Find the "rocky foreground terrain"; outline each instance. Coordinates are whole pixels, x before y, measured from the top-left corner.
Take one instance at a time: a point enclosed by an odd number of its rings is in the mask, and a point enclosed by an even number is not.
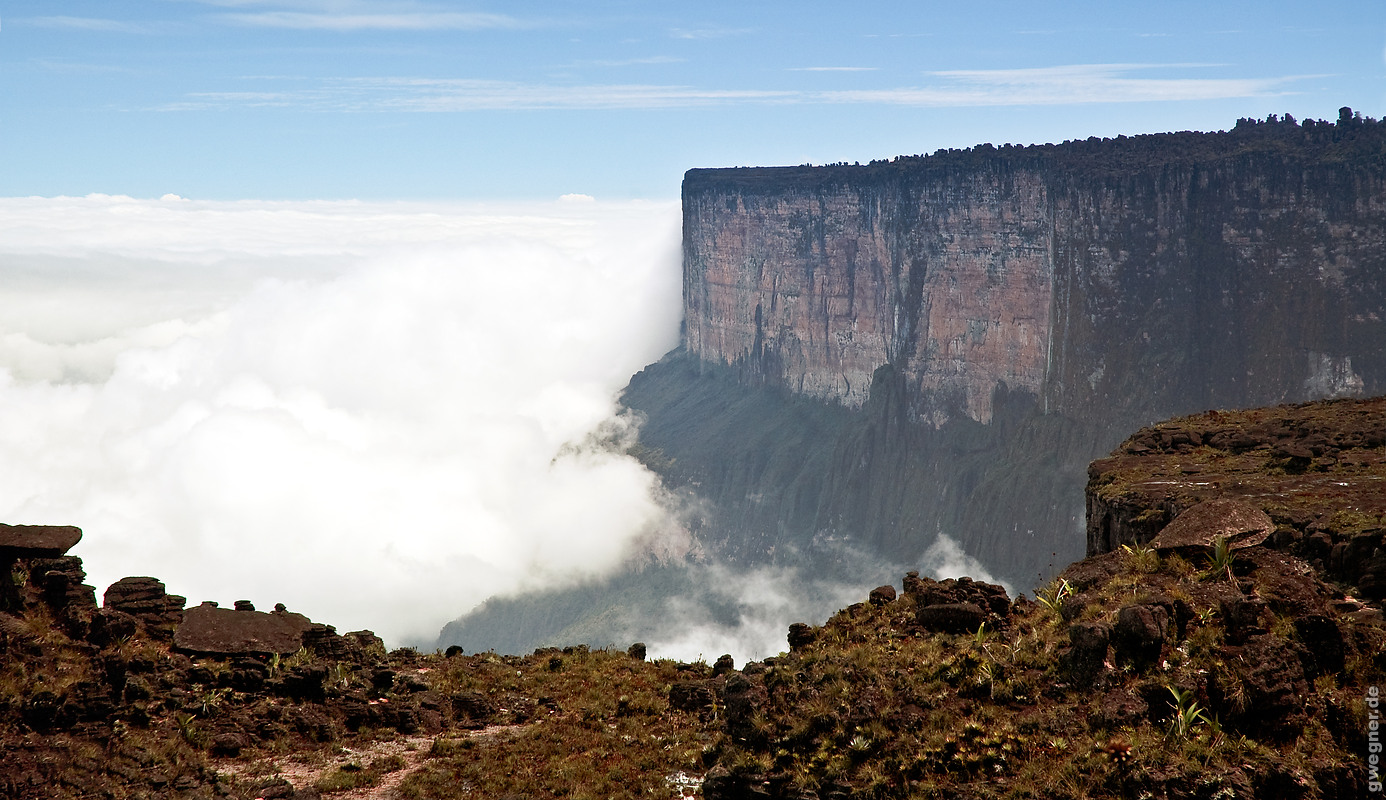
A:
[[[1386,590],[1386,399],[1197,415],[1143,429],[1089,471],[1090,554],[1030,600],[970,579],[935,581],[911,573],[816,626],[791,625],[785,653],[735,669],[729,657],[691,664],[645,660],[644,649],[543,649],[527,656],[389,651],[368,630],[343,634],[288,610],[186,605],[151,577],[126,578],[97,595],[69,550],[82,535],[75,527],[0,527],[0,604],[0,796],[8,798],[459,798],[463,797],[952,798],[1361,798],[1378,779],[1368,760],[1371,691],[1386,689],[1386,633],[1379,605]]]

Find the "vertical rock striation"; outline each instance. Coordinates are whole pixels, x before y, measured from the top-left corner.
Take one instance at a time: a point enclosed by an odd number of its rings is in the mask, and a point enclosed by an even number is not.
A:
[[[691,170],[684,184],[684,353],[633,379],[625,402],[650,416],[641,441],[662,455],[666,476],[714,501],[703,538],[735,557],[787,558],[825,540],[843,541],[910,564],[943,532],[1022,587],[1083,553],[1081,492],[1086,464],[1144,423],[1184,413],[1386,392],[1386,127],[1345,109],[1336,123],[1244,120],[1229,132],[1165,134],[1028,147],[976,148],[853,166]],[[846,417],[793,411],[803,398],[847,411]],[[772,430],[785,444],[766,443]]]
[[[693,170],[684,179],[685,348],[702,361],[734,365],[750,380],[856,408],[865,404],[875,369],[891,364],[906,386],[912,418],[940,425],[956,415],[988,423],[993,392],[1000,386],[1036,394],[1045,411],[1112,422],[1144,421],[1197,408],[1259,405],[1386,390],[1386,326],[1386,183],[1382,160],[1383,125],[1346,114],[1338,124],[1244,123],[1229,133],[1164,135],[1027,148],[980,148],[862,166]]]

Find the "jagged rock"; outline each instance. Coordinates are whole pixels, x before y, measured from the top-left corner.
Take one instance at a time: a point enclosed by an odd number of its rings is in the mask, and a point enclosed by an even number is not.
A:
[[[485,695],[479,692],[460,692],[451,696],[450,700],[453,712],[458,724],[463,727],[474,728],[481,728],[493,722],[498,712],[498,706]]]
[[[986,614],[983,609],[974,603],[940,603],[921,607],[918,611],[916,617],[920,626],[929,631],[957,634],[976,632],[986,620]]]
[[[1246,641],[1249,637],[1266,633],[1266,629],[1261,623],[1262,617],[1267,609],[1266,603],[1260,600],[1242,597],[1223,601],[1219,606],[1227,639],[1230,643],[1240,644]]]
[[[334,660],[340,660],[346,657],[349,649],[349,645],[345,638],[337,634],[334,626],[317,623],[313,623],[304,632],[302,638],[302,646],[312,654],[319,657]]]
[[[224,609],[209,605],[202,605],[186,610],[175,632],[173,640],[174,647],[182,652],[212,655],[230,655],[250,653],[289,655],[304,647],[304,635],[313,625],[304,615],[287,612],[270,613]]]
[[[385,658],[386,652],[383,640],[369,630],[347,632],[343,637],[347,645],[351,659],[362,665],[378,662]]]
[[[428,691],[429,686],[426,680],[420,675],[413,673],[403,673],[396,680],[394,689],[396,693],[403,694],[413,694]]]
[[[717,677],[734,671],[734,658],[729,654],[723,654],[714,662],[712,673],[713,677]]]
[[[728,677],[724,687],[724,708],[727,732],[734,737],[740,738],[745,736],[751,731],[755,714],[767,701],[768,695],[764,686],[739,674],[733,674]]]
[[[1227,701],[1227,717],[1234,719],[1242,731],[1254,731],[1284,740],[1292,740],[1302,730],[1307,718],[1305,700],[1310,694],[1309,684],[1303,669],[1299,652],[1286,641],[1270,634],[1251,637],[1241,648],[1229,648],[1227,661],[1241,687],[1221,687],[1225,692],[1244,692],[1244,702]]]
[[[371,675],[371,680],[372,688],[379,692],[388,692],[393,688],[397,673],[393,670],[388,668],[381,668],[373,671]]]
[[[703,797],[707,800],[753,800],[757,798],[768,798],[772,795],[769,781],[762,775],[733,774],[724,767],[718,765],[707,772],[702,788]]]
[[[673,684],[670,688],[669,697],[670,706],[675,709],[685,711],[698,711],[713,708],[715,701],[715,697],[711,689],[702,683],[685,681]]]
[[[1294,625],[1297,636],[1308,652],[1313,669],[1308,677],[1315,677],[1319,674],[1336,674],[1344,669],[1346,657],[1346,648],[1342,631],[1337,622],[1330,617],[1320,614],[1311,614],[1295,619]]]
[[[264,662],[254,657],[242,657],[234,660],[231,665],[229,687],[239,692],[253,693],[262,691],[269,676],[269,666]]]
[[[124,612],[140,620],[151,634],[159,638],[171,637],[173,629],[181,622],[186,598],[167,594],[163,583],[155,578],[144,576],[123,578],[107,588],[103,596],[103,607],[109,608]]]
[[[869,595],[869,601],[872,606],[882,606],[894,601],[897,596],[895,588],[891,585],[886,584],[878,587],[872,590]]]
[[[1010,615],[1011,603],[1004,587],[963,577],[938,581],[922,577],[906,583],[907,589],[919,607],[969,603],[977,606],[986,614],[992,615],[998,624]]]
[[[1121,608],[1111,636],[1115,659],[1118,666],[1131,665],[1139,669],[1143,669],[1155,663],[1159,658],[1168,629],[1170,619],[1168,611],[1161,605],[1134,605]]]
[[[327,667],[312,665],[296,666],[284,676],[281,688],[283,696],[299,701],[319,703],[325,700],[326,694],[325,685],[327,677]]]
[[[788,644],[791,651],[797,651],[802,649],[812,643],[815,639],[816,635],[812,627],[804,623],[794,623],[789,626],[788,635]]]
[[[252,611],[256,610],[252,602],[248,600],[238,600],[233,603],[234,610],[241,611]]]
[[[15,525],[0,524],[0,563],[27,558],[56,558],[65,555],[68,550],[79,542],[82,536],[81,528],[72,526]]]
[[[1104,671],[1107,654],[1111,637],[1111,627],[1103,623],[1077,623],[1070,626],[1069,633],[1071,647],[1068,659],[1068,667],[1075,683],[1086,684],[1091,682]]]
[[[61,556],[50,558],[35,558],[28,562],[30,581],[41,589],[44,601],[59,614],[70,617],[78,612],[96,608],[94,587],[85,585],[86,574],[80,558],[73,556]]]
[[[1187,547],[1212,548],[1219,538],[1226,539],[1231,550],[1262,544],[1275,529],[1275,524],[1263,510],[1245,501],[1233,499],[1219,498],[1198,503],[1182,513],[1160,531],[1149,545],[1157,551]]]

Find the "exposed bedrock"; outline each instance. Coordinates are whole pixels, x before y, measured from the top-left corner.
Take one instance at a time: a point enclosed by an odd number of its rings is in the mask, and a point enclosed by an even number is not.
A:
[[[664,471],[714,496],[722,517],[709,523],[708,536],[735,551],[766,553],[829,535],[879,548],[887,556],[909,562],[945,532],[1005,576],[1026,585],[1083,554],[1082,509],[1071,508],[1088,460],[1110,450],[1130,431],[1164,417],[1212,408],[1237,408],[1386,391],[1386,127],[1346,112],[1337,123],[1241,122],[1230,132],[1168,134],[1030,147],[982,147],[857,166],[691,170],[684,179],[684,350],[694,367],[675,355],[633,382],[626,401],[651,415],[646,442],[673,465]],[[851,412],[821,412],[812,447],[790,431],[787,443],[763,435],[801,397]],[[728,393],[727,416],[649,398],[643,381],[667,380],[666,395]],[[743,387],[783,404],[751,420],[739,416]],[[813,449],[812,457],[768,471],[782,448]],[[674,369],[692,376],[682,389],[672,385]],[[702,422],[663,418],[673,412]]]

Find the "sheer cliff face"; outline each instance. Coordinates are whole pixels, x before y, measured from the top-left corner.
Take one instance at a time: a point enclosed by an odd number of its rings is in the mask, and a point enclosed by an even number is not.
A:
[[[912,418],[939,425],[958,415],[989,423],[993,392],[1000,386],[1035,394],[1046,412],[1124,422],[1213,407],[1232,407],[1386,391],[1386,189],[1380,165],[1305,162],[1280,154],[1217,155],[1127,170],[1075,171],[1076,155],[1030,151],[1023,157],[845,167],[692,171],[685,180],[685,347],[700,359],[739,366],[751,378],[857,408],[867,400],[874,370],[890,363],[905,382]]]
[[[887,361],[903,365],[906,379],[925,396],[955,403],[976,420],[990,420],[992,391],[998,383],[1039,392],[1045,379],[1053,286],[1052,220],[1043,185],[1035,173],[1000,175],[985,172],[912,185],[832,184],[815,191],[769,192],[710,190],[685,194],[686,348],[706,361],[747,362],[758,375],[802,393],[855,407],[867,400],[873,372]]]

